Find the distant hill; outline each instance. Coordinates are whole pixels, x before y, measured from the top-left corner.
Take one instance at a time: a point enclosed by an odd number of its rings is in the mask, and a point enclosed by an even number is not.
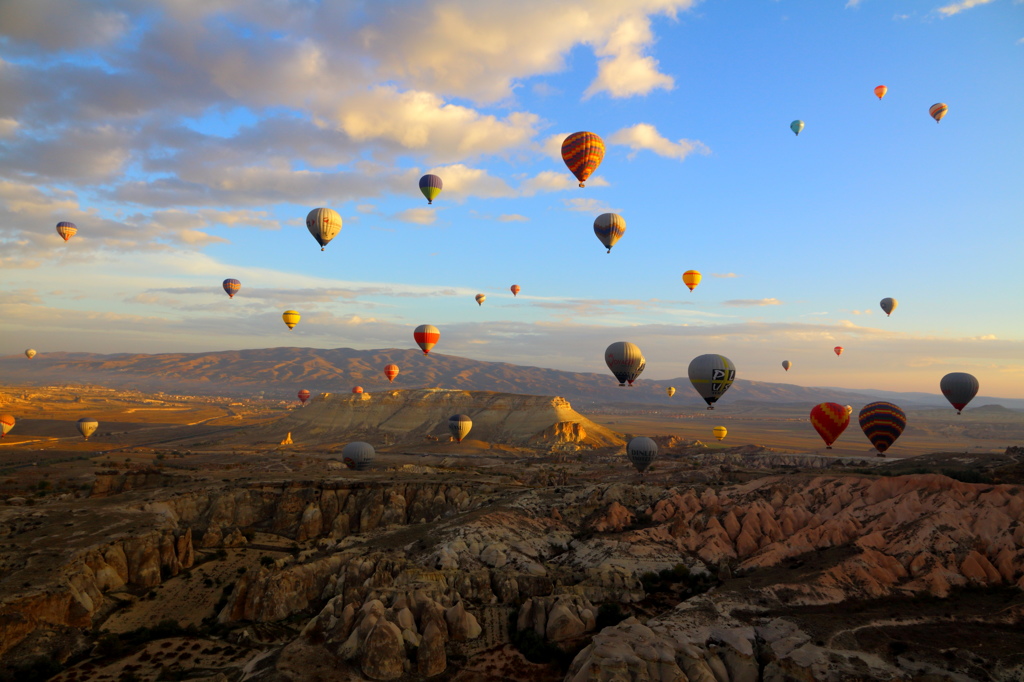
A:
[[[292,399],[300,388],[314,392],[346,392],[358,384],[369,391],[385,388],[443,388],[537,395],[557,395],[569,399],[578,409],[607,404],[628,404],[658,407],[703,406],[686,377],[658,380],[642,377],[634,387],[619,387],[610,373],[582,373],[475,360],[432,352],[428,357],[415,350],[390,349],[374,350],[294,348],[289,347],[201,353],[137,354],[40,353],[31,361],[21,355],[0,358],[0,380],[7,384],[48,385],[87,383],[153,392],[250,396],[261,391],[268,397]],[[857,406],[876,400],[890,400],[906,408],[949,407],[944,398],[937,394],[857,390],[738,380],[721,401],[722,406],[731,403],[813,404],[829,400]],[[997,404],[1010,409],[1024,409],[1024,400],[978,396],[973,405]],[[385,364],[396,363],[402,371],[391,385],[381,373]],[[664,392],[671,385],[679,390],[671,400]]]

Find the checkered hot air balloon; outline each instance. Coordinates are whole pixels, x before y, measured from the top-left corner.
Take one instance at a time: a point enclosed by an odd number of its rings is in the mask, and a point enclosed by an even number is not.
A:
[[[815,406],[810,413],[810,420],[812,425],[825,442],[827,449],[831,449],[832,445],[848,426],[850,415],[842,404],[827,402]]]

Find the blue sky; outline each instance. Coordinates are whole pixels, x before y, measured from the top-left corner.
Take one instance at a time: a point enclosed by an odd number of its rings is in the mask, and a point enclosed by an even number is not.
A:
[[[603,373],[603,350],[612,341],[631,340],[644,349],[651,378],[680,377],[693,356],[716,351],[733,358],[741,378],[802,384],[937,392],[938,379],[950,370],[975,373],[985,394],[1024,397],[1023,237],[1024,5],[1015,0],[694,2],[679,0],[502,3],[483,1],[356,3],[25,0],[0,5],[0,222],[1,352],[46,351],[135,352],[198,351],[290,345],[363,348],[412,347],[412,328],[429,321],[443,332],[437,353]],[[561,138],[578,130],[596,131],[607,143],[607,157],[585,189],[579,189],[557,155]],[[316,206],[334,207],[345,219],[342,233],[322,253],[304,227],[305,213]],[[607,210],[623,215],[628,232],[608,255],[591,231],[594,217]],[[415,183],[428,170],[443,177],[446,188],[429,208]],[[58,220],[73,220],[81,231],[65,246],[53,229]],[[232,301],[218,288],[225,277],[239,278],[244,287]],[[692,294],[680,278],[691,267],[705,276]],[[291,307],[304,315],[292,333],[279,319]],[[927,108],[941,100],[950,112],[937,126]],[[887,295],[901,303],[890,319],[877,306]],[[787,127],[799,117],[807,126],[798,138]],[[880,83],[890,88],[880,103],[871,90]]]

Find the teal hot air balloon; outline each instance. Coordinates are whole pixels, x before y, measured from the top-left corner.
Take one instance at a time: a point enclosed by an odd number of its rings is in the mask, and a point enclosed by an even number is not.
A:
[[[882,457],[886,451],[901,434],[906,426],[906,415],[899,407],[889,402],[877,401],[865,405],[859,413],[859,423],[865,435],[878,452]]]
[[[955,372],[945,375],[940,381],[940,389],[943,394],[959,414],[976,395],[980,386],[978,380],[972,374],[961,372]]]
[[[432,174],[426,174],[419,179],[419,189],[428,201],[428,204],[432,204],[433,199],[437,197],[443,188],[443,182],[439,176]]]
[[[652,439],[648,437],[635,437],[628,442],[627,449],[627,456],[629,460],[637,470],[638,472],[642,473],[647,469],[657,456],[658,450],[657,443]]]
[[[727,357],[717,354],[707,354],[695,357],[688,366],[688,376],[694,388],[708,405],[708,409],[714,409],[713,405],[733,383],[736,373],[735,365]]]
[[[620,215],[613,213],[604,213],[597,217],[594,222],[593,226],[595,234],[601,242],[607,249],[607,254],[615,244],[623,235],[626,230],[626,224],[624,219]]]
[[[804,121],[800,120],[793,120],[790,125],[790,129],[798,136],[805,126]]]
[[[374,460],[375,454],[374,448],[366,442],[357,441],[349,443],[342,449],[342,456],[343,462],[348,468],[360,471],[366,470]]]

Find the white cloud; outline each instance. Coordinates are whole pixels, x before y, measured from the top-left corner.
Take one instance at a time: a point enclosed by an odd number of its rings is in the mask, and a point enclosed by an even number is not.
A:
[[[702,142],[683,139],[673,142],[661,135],[653,125],[641,123],[633,126],[619,130],[609,138],[610,143],[630,147],[632,151],[630,157],[640,150],[649,150],[660,156],[682,160],[692,153],[709,154],[710,150]]]
[[[566,190],[578,190],[578,181],[566,170],[564,171],[543,171],[523,181],[519,187],[519,193],[523,196],[531,196],[543,192],[554,192]],[[587,186],[596,187],[608,186],[608,182],[599,176],[593,176],[587,180]]]
[[[525,216],[517,214],[502,214],[498,216],[498,221],[503,222],[527,222],[531,219]]]
[[[572,211],[598,214],[616,211],[610,207],[604,202],[600,200],[592,198],[571,198],[569,199],[564,199],[563,203],[568,210]]]
[[[941,14],[947,17],[952,16],[961,12],[978,6],[988,4],[994,0],[962,0],[936,9]]]
[[[124,13],[106,9],[89,2],[60,0],[32,0],[28,2],[0,2],[0,25],[5,35],[18,42],[32,43],[49,51],[71,50],[102,45],[110,42],[125,32],[128,26],[128,18]]]
[[[604,91],[614,98],[621,98],[647,94],[656,89],[671,90],[675,85],[672,77],[659,71],[657,59],[644,55],[645,48],[653,41],[649,20],[646,15],[634,15],[623,20],[595,51],[599,58],[597,76],[585,92],[585,99]]]
[[[515,195],[514,190],[502,179],[489,175],[487,171],[479,168],[474,168],[461,164],[454,164],[447,166],[437,167],[428,171],[442,178],[443,184],[442,197],[448,199],[463,200],[470,196],[491,198],[500,197],[510,197]]]
[[[436,212],[431,208],[410,208],[393,215],[392,218],[404,222],[422,225],[432,225],[436,220]]]
[[[16,119],[10,118],[0,118],[0,137],[11,137],[16,133],[19,127],[19,123]]]
[[[782,305],[782,302],[775,298],[766,298],[762,299],[737,299],[724,301],[722,305],[737,307],[749,307]]]
[[[711,277],[722,278],[736,278],[740,276],[735,273],[730,272],[728,273],[711,273]]]

